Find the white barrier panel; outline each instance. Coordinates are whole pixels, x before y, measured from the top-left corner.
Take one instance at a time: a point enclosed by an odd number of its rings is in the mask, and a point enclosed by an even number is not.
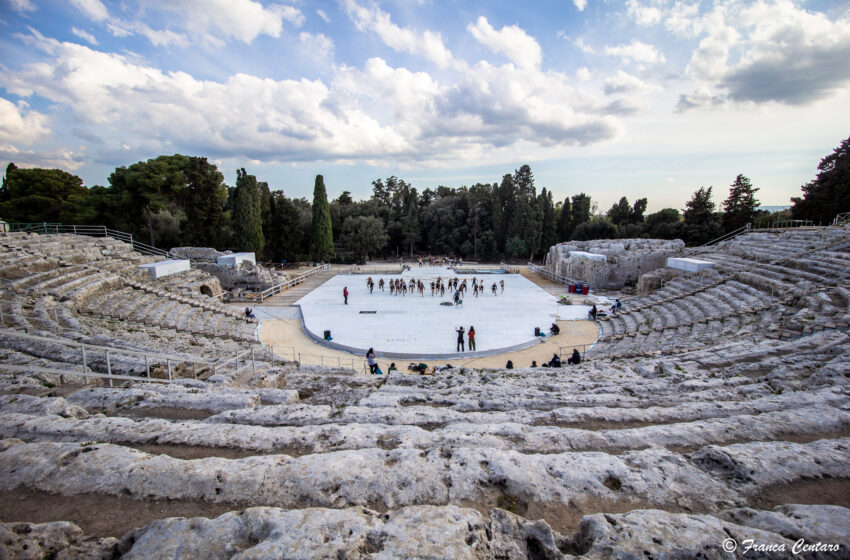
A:
[[[581,251],[569,251],[570,258],[579,258],[591,260],[595,260],[607,263],[607,258],[605,255],[592,253]]]
[[[243,262],[249,262],[256,265],[255,252],[242,252],[240,253],[235,253],[221,256],[216,259],[217,264],[221,265],[225,265],[238,267]]]
[[[701,272],[701,271],[713,268],[714,263],[713,262],[689,258],[667,258],[667,266],[676,269],[688,272]]]
[[[184,271],[188,271],[190,268],[190,260],[166,260],[142,265],[138,268],[147,269],[151,278],[158,278]]]

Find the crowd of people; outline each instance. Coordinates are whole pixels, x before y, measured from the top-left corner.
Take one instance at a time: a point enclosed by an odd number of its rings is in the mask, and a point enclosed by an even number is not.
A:
[[[446,291],[453,292],[452,298],[456,306],[462,305],[463,298],[469,291],[476,298],[486,293],[488,287],[483,279],[478,279],[476,275],[471,279],[454,277],[446,278],[440,277],[423,279],[409,278],[378,278],[377,284],[370,275],[366,280],[366,286],[370,294],[374,294],[376,287],[379,292],[388,292],[393,296],[418,295],[423,298],[429,289],[432,297],[445,297]],[[468,330],[461,326],[456,329],[456,352],[476,351],[476,332],[474,326],[470,326]],[[462,259],[429,256],[418,258],[418,267],[431,266],[453,267],[462,265]],[[550,360],[545,361],[539,366],[535,359],[529,367],[563,367],[563,363],[559,355],[555,352]],[[381,374],[374,349],[370,348],[365,355],[372,374]],[[504,293],[506,283],[502,278],[499,282],[492,282],[488,288],[493,297]],[[565,363],[573,365],[582,363],[582,355],[575,349]],[[426,369],[425,364],[411,364],[410,370],[419,373],[424,373]],[[595,320],[598,314],[597,308],[594,304],[588,312],[588,319]],[[552,336],[560,333],[560,327],[554,322],[549,331]],[[343,289],[344,303],[348,303],[348,286]],[[618,310],[621,304],[618,299],[611,308],[612,312]],[[508,360],[505,367],[510,370],[514,368],[513,362]],[[388,371],[397,371],[393,362]]]
[[[430,267],[445,267],[452,268],[456,266],[461,267],[463,264],[463,258],[445,257],[437,257],[428,255],[427,257],[418,257],[418,267],[423,268],[426,264]],[[403,264],[403,258],[398,260]]]
[[[425,280],[413,278],[406,280],[402,278],[391,278],[387,280],[379,278],[377,285],[371,276],[366,279],[366,286],[370,294],[374,293],[376,285],[379,292],[388,291],[390,295],[397,296],[417,295],[424,297],[426,293],[426,287],[430,289],[431,296],[444,297],[447,291],[453,292],[453,300],[456,305],[460,305],[467,291],[471,291],[471,295],[476,298],[485,293],[486,288],[484,280],[480,280],[475,276],[470,280],[465,278],[461,280],[457,277],[444,279],[440,276]],[[499,282],[493,282],[490,287],[490,292],[494,297],[505,292],[505,282],[502,278]],[[344,303],[348,304],[349,291],[346,285],[343,290]]]

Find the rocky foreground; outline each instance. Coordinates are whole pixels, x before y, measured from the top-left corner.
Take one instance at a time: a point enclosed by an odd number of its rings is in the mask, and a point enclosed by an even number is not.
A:
[[[446,506],[412,506],[382,513],[365,508],[286,510],[262,506],[227,513],[216,518],[173,518],[160,520],[127,533],[122,539],[87,537],[79,527],[69,522],[0,524],[3,557],[27,559],[55,558],[150,559],[154,558],[259,559],[300,558],[356,558],[551,559],[574,558],[600,559],[617,558],[734,558],[733,543],[741,554],[752,557],[791,557],[798,550],[804,558],[845,558],[850,536],[845,523],[850,510],[835,506],[782,506],[768,512],[744,508],[724,510],[718,516],[675,514],[657,510],[638,510],[623,514],[597,514],[585,517],[574,534],[555,533],[545,521],[529,521],[497,507],[486,517],[474,509]],[[760,552],[761,545],[770,546],[776,554]]]

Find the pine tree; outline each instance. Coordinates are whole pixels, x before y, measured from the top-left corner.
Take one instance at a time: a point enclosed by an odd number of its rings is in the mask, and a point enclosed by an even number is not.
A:
[[[830,224],[837,214],[850,211],[850,137],[848,137],[830,154],[822,159],[818,166],[819,172],[814,180],[801,187],[803,194],[802,198],[796,197],[792,198],[793,205],[791,209],[793,217],[797,219],[809,219],[819,223]]]
[[[255,176],[247,174],[244,168],[237,170],[237,184],[234,192],[233,213],[234,243],[239,250],[250,251],[260,254],[265,244],[262,227],[261,208],[261,199],[258,184]]]
[[[310,245],[312,258],[317,261],[329,261],[333,256],[334,252],[332,226],[326,191],[322,175],[317,175],[315,181],[312,210],[311,241]]]
[[[711,200],[712,187],[700,187],[686,204],[686,208],[683,213],[684,229],[685,240],[690,244],[699,244],[707,242],[717,237],[720,233],[720,222],[714,211],[716,206]]]
[[[728,233],[744,226],[752,222],[757,212],[759,201],[755,199],[755,194],[759,189],[753,187],[750,181],[746,176],[739,174],[736,178],[734,183],[730,187],[730,193],[728,198],[724,201],[723,206],[724,211],[723,220],[724,229]]]

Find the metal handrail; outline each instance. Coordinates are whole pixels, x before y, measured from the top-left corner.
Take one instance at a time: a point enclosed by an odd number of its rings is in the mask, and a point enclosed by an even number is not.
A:
[[[537,273],[555,282],[570,285],[577,282],[569,277],[558,275],[539,265],[529,262],[527,266],[530,271]]]
[[[96,351],[108,351],[130,355],[182,362],[189,362],[210,365],[214,364],[215,360],[206,359],[193,356],[182,356],[174,354],[146,352],[105,345],[96,345],[87,343],[40,336],[26,333],[22,333],[6,328],[0,328],[0,336],[11,336],[34,341],[58,344],[75,348],[84,347]]]
[[[8,224],[10,232],[20,232],[50,234],[69,234],[99,237],[111,237],[117,240],[130,244],[134,251],[144,254],[169,258],[175,257],[170,252],[135,240],[132,234],[107,228],[101,225],[69,225],[58,223],[41,222],[43,223],[14,223]]]
[[[258,301],[262,302],[271,297],[280,293],[289,288],[304,282],[308,278],[325,270],[330,270],[331,264],[324,264],[296,277],[274,285],[260,292],[256,292],[247,294],[243,294],[236,298],[229,298],[229,301]]]
[[[694,254],[704,249],[732,239],[740,235],[750,232],[752,228],[750,223],[748,223],[737,229],[720,236],[701,245],[696,247],[684,248],[680,254],[682,255],[689,254]]]
[[[0,364],[0,370],[17,371],[31,373],[48,373],[62,376],[69,375],[88,377],[101,378],[111,380],[124,380],[138,382],[140,381],[149,382],[173,383],[177,380],[173,379],[146,377],[143,378],[116,374],[105,374],[88,371],[84,372],[71,370],[64,370],[56,368],[47,368],[38,366],[3,364]]]
[[[579,345],[577,344],[564,346],[560,346],[558,352],[559,357],[565,356],[567,352],[572,353],[572,349],[580,349],[582,358],[584,358],[587,350],[595,344],[595,343],[591,344],[583,344]]]

